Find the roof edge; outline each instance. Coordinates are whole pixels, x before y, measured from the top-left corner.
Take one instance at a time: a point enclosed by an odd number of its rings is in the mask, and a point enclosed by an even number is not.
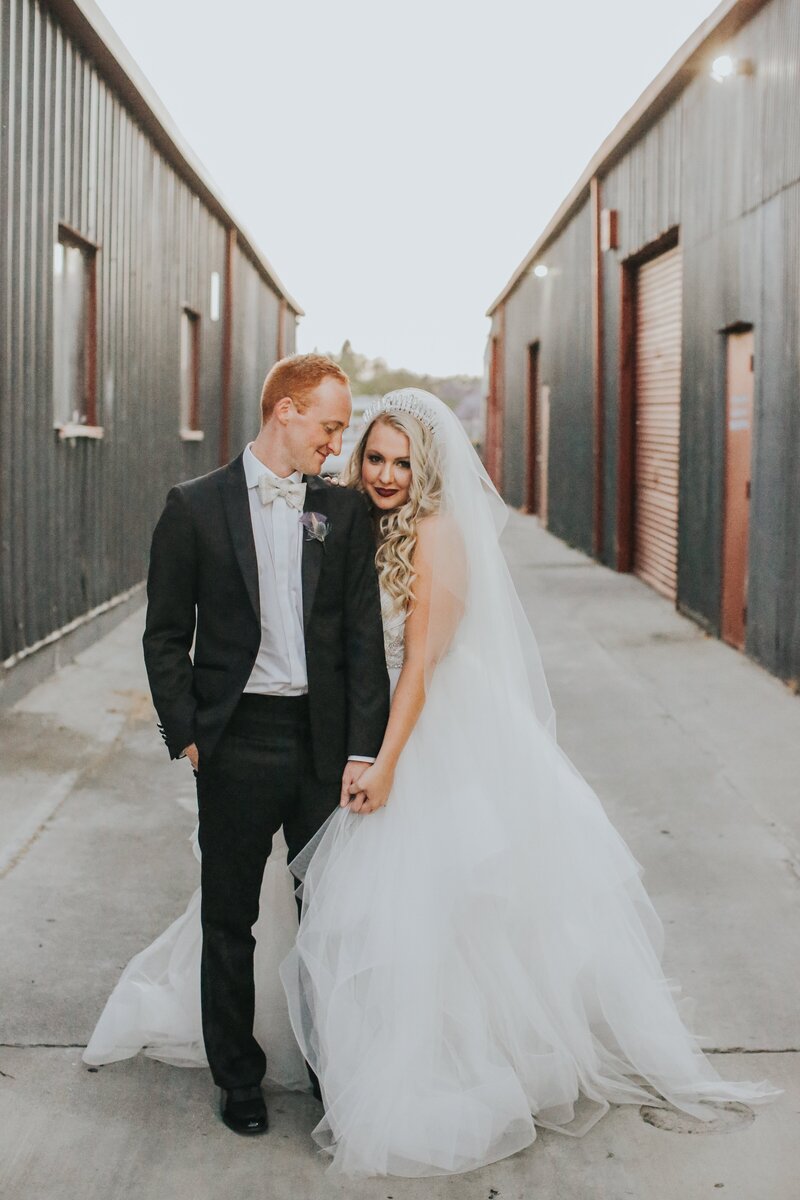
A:
[[[536,258],[561,231],[587,198],[591,179],[608,171],[630,146],[670,105],[694,77],[700,62],[714,44],[732,36],[759,12],[770,0],[723,0],[682,45],[617,124],[601,145],[535,243],[486,312],[489,318],[515,289]]]
[[[41,0],[43,7],[50,11],[70,36],[76,41],[106,79],[116,90],[132,115],[182,178],[188,183],[225,227],[236,231],[237,243],[263,277],[297,316],[304,316],[304,311],[285,287],[274,269],[224,200],[205,168],[184,139],[157,93],[137,64],[108,20],[93,0]]]

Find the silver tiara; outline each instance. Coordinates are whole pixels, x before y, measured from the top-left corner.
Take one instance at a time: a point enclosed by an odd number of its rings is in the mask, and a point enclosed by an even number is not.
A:
[[[363,415],[363,423],[368,426],[379,414],[398,412],[406,413],[416,418],[432,432],[436,430],[438,416],[433,408],[428,405],[415,390],[397,390],[387,394],[378,401],[374,402],[365,409]]]

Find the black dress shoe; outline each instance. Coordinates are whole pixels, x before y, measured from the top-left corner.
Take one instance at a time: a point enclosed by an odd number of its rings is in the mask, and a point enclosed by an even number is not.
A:
[[[245,1087],[222,1091],[221,1112],[222,1121],[233,1131],[244,1136],[253,1136],[265,1133],[268,1128],[267,1110],[260,1087]]]

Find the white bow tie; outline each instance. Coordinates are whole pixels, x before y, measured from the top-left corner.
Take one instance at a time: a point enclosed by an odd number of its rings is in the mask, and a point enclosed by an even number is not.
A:
[[[284,479],[275,477],[264,473],[259,477],[257,485],[261,502],[264,506],[271,503],[278,497],[282,498],[288,506],[297,510],[302,510],[306,491],[306,484],[302,482],[296,482],[288,478]]]

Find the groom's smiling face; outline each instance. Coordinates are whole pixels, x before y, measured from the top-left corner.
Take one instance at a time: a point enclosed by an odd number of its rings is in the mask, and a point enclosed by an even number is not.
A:
[[[300,400],[294,401],[283,409],[285,416],[283,422],[286,441],[295,468],[305,474],[316,475],[321,471],[327,457],[341,453],[342,436],[350,421],[352,406],[349,387],[334,376],[327,376]]]

